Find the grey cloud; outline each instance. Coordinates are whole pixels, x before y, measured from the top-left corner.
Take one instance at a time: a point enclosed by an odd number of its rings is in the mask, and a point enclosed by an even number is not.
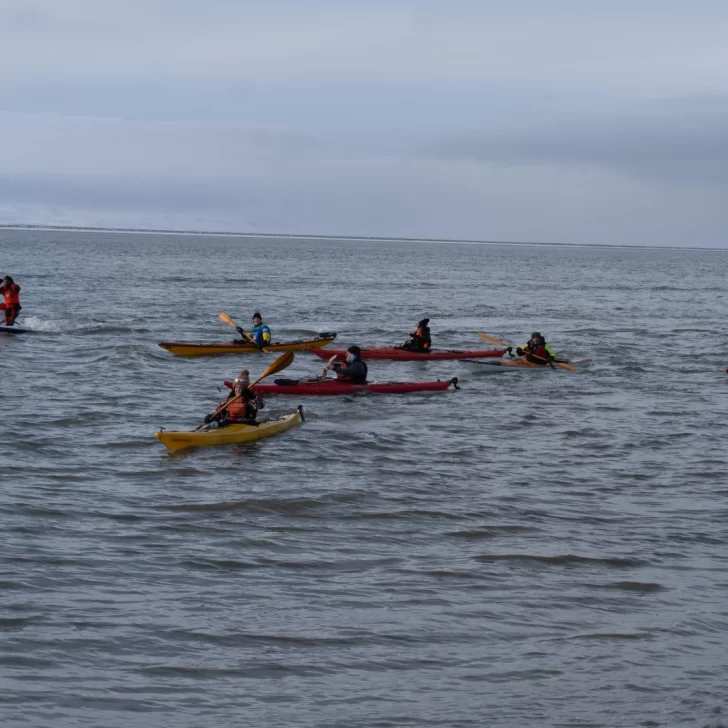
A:
[[[483,163],[531,165],[536,164],[579,165],[613,169],[624,174],[634,175],[664,184],[685,183],[728,185],[728,111],[720,111],[720,102],[714,99],[704,108],[699,108],[692,99],[688,102],[661,113],[647,113],[633,112],[543,119],[535,118],[530,125],[520,125],[507,128],[484,129],[453,134],[422,147],[419,152],[446,159],[475,161]]]

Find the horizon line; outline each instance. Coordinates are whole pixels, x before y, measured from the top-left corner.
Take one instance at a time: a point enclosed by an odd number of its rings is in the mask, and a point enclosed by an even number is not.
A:
[[[515,241],[503,241],[472,239],[383,236],[345,235],[300,233],[258,233],[238,231],[192,230],[180,230],[161,228],[139,228],[23,223],[0,223],[0,230],[30,230],[93,232],[140,234],[188,235],[252,238],[359,241],[415,243],[433,243],[483,245],[529,246],[563,247],[576,248],[635,249],[684,250],[728,252],[727,248],[703,247],[692,247],[628,244]]]

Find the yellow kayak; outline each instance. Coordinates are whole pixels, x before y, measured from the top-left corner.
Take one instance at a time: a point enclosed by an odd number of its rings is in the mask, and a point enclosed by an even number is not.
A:
[[[160,342],[159,346],[177,356],[189,357],[228,354],[236,354],[257,353],[261,351],[255,344],[244,342],[233,342],[220,343],[172,342]],[[300,340],[284,342],[271,342],[264,347],[266,352],[274,351],[278,352],[303,351],[325,347],[332,343],[336,337],[336,333],[320,334],[318,338],[306,340]]]
[[[302,421],[303,417],[302,406],[295,411],[272,420],[262,421],[257,425],[233,424],[220,428],[196,431],[161,431],[155,433],[155,437],[172,452],[187,448],[203,446],[224,445],[253,441],[287,431]]]

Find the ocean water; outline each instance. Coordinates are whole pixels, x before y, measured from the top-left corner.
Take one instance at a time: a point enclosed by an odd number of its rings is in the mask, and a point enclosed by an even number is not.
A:
[[[243,239],[201,236],[1,231],[0,266],[23,286],[23,322],[43,334],[0,338],[0,399],[5,425],[0,447],[0,720],[4,728],[266,726],[316,727],[423,726],[728,726],[728,602],[728,424],[726,252]],[[398,344],[423,316],[430,317],[436,347],[480,347],[479,330],[519,344],[538,328],[561,354],[594,359],[586,371],[479,375],[458,362],[370,363],[371,379],[460,378],[461,391],[403,396],[268,399],[265,413],[278,414],[303,403],[308,419],[301,427],[259,443],[168,454],[152,435],[160,427],[190,429],[223,398],[217,387],[244,366],[257,376],[272,356],[177,359],[156,345],[160,340],[228,340],[233,332],[215,318],[223,310],[245,325],[258,308],[281,339],[336,329],[341,344]],[[316,374],[323,362],[301,353],[285,376]]]

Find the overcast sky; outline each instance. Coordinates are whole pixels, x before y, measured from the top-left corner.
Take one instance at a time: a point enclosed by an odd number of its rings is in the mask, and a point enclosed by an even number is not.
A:
[[[728,3],[724,0],[385,0],[0,0],[0,222],[81,224],[556,242],[715,246],[728,248]]]

